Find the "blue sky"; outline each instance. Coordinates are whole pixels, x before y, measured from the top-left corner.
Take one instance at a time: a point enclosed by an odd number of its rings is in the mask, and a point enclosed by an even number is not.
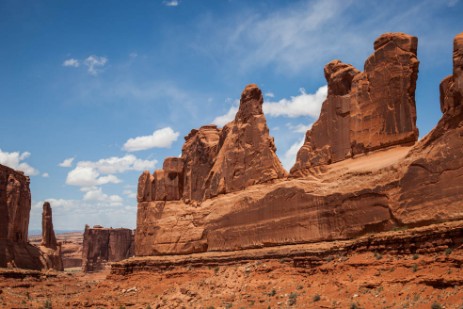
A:
[[[265,94],[267,120],[278,149],[277,153],[287,169],[291,166],[306,129],[316,120],[327,89],[322,67],[333,59],[340,59],[362,70],[364,61],[373,50],[373,42],[381,33],[399,31],[419,36],[418,57],[421,63],[416,95],[419,128],[421,137],[431,130],[440,118],[438,84],[452,69],[452,42],[455,35],[463,31],[463,3],[457,0],[387,1],[338,1],[334,0],[300,1],[182,0],[174,1],[37,1],[3,0],[0,4],[0,99],[2,119],[0,123],[0,163],[22,170],[31,175],[32,207],[30,229],[40,229],[41,204],[46,200],[53,206],[55,229],[82,229],[84,224],[134,228],[136,220],[136,184],[142,170],[159,168],[165,156],[180,156],[183,138],[191,129],[214,122],[222,125],[234,114],[242,89],[249,83],[257,83]]]

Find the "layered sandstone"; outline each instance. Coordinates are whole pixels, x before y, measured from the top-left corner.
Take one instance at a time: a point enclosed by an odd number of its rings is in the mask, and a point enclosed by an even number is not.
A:
[[[242,94],[239,109],[234,120],[221,129],[214,125],[203,126],[198,130],[193,130],[185,137],[185,141],[180,158],[172,157],[165,159],[162,170],[157,170],[151,175],[147,170],[140,176],[138,186],[138,203],[157,201],[175,201],[182,200],[188,203],[192,202],[196,204],[200,203],[205,199],[219,195],[237,191],[253,185],[266,182],[285,177],[286,173],[275,153],[276,149],[273,139],[269,133],[262,107],[263,103],[262,91],[255,85],[247,85]]]
[[[42,269],[41,254],[38,248],[28,244],[28,235],[29,215],[31,207],[31,195],[29,187],[30,179],[21,172],[16,171],[6,166],[0,165],[0,267],[15,267],[33,269]]]
[[[49,202],[45,202],[43,205],[42,220],[42,238],[40,246],[40,249],[44,255],[44,259],[43,260],[49,269],[54,269],[60,271],[64,271],[64,266],[62,258],[61,247],[61,243],[57,242],[55,234],[53,227],[52,210]]]
[[[415,90],[418,73],[417,46],[417,38],[403,33],[390,33],[380,36],[374,43],[374,53],[365,61],[364,72],[360,72],[352,66],[335,60],[327,64],[325,68],[325,77],[328,83],[328,95],[322,107],[320,117],[306,134],[305,141],[297,156],[296,162],[291,171],[292,176],[301,176],[312,174],[318,167],[337,162],[361,154],[396,145],[411,145],[418,139],[418,130],[416,126]]]
[[[249,186],[285,177],[286,173],[279,160],[276,154],[276,149],[273,138],[269,135],[269,131],[263,111],[263,98],[261,90],[254,83],[246,86],[241,96],[239,109],[233,121],[228,124],[223,128],[219,145],[220,149],[218,153],[213,167],[209,174],[205,185],[206,189],[204,197],[208,198],[227,193],[242,190]]]
[[[214,164],[218,151],[220,137],[222,130],[217,128],[215,125],[206,125],[208,126],[203,126],[198,130],[192,130],[185,138],[185,142],[182,148],[182,157],[184,161],[183,197],[185,201],[194,201],[198,202],[203,200],[205,188],[205,182]]]
[[[380,138],[383,134],[387,135],[386,124],[388,118],[398,122],[388,138],[404,147],[394,147],[378,152],[371,152],[366,155],[341,158],[346,146],[340,142],[330,156],[339,158],[324,166],[323,172],[314,177],[294,178],[271,183],[258,184],[210,199],[205,199],[199,207],[190,207],[182,201],[163,201],[139,203],[137,223],[136,254],[140,256],[178,254],[212,251],[226,251],[351,238],[367,233],[387,230],[397,227],[425,225],[429,223],[463,219],[463,189],[460,181],[463,177],[463,161],[461,157],[463,129],[462,121],[460,88],[454,86],[452,96],[446,89],[443,98],[451,97],[453,103],[445,112],[437,127],[422,140],[413,146],[405,146],[416,137],[414,102],[410,91],[414,86],[416,40],[407,35],[383,35],[375,44],[376,52],[369,62],[386,61],[391,50],[398,54],[398,59],[389,59],[393,62],[405,60],[404,67],[390,66],[384,62],[385,70],[403,82],[403,92],[390,107],[399,110],[395,116],[382,119],[382,130],[359,130],[366,135],[352,133],[352,108],[348,122],[345,118],[345,97],[353,88],[361,74],[368,76],[368,81],[375,81],[377,72],[359,73],[351,66],[335,61],[328,65],[326,70],[330,87],[329,95],[322,112],[322,118],[331,121],[333,125],[324,124],[322,119],[314,128],[310,136],[319,140],[323,138],[336,140],[336,134],[347,136],[346,128],[349,121],[349,138],[356,136],[355,141]],[[230,151],[225,161],[234,162],[233,147],[223,148],[229,136],[240,131],[234,123],[245,115],[258,115],[260,111],[251,104],[250,108],[240,109],[233,124],[224,128],[219,143],[219,153],[210,175],[228,175],[229,163],[219,163],[220,152],[225,149]],[[458,35],[455,43],[453,85],[457,85],[460,80],[462,50]],[[382,102],[371,101],[372,107],[356,103],[358,108],[366,109],[367,120],[372,118],[372,110],[379,116],[378,108],[385,102],[379,94],[371,97]],[[396,94],[395,82],[391,81],[389,94]],[[240,142],[234,145],[239,153],[244,150]],[[372,151],[376,146],[370,143],[361,143]],[[215,166],[223,166],[223,171],[215,171]],[[316,130],[328,132],[324,135],[317,135]],[[225,188],[226,177],[218,177],[224,180],[221,188]],[[352,100],[357,99],[351,97],[348,105],[352,107]],[[369,89],[376,89],[370,84]],[[408,114],[408,120],[403,119]]]
[[[82,260],[82,270],[85,272],[97,271],[103,269],[107,262],[112,262],[119,261],[127,258],[133,256],[133,234],[131,229],[119,228],[114,229],[97,226],[90,228],[86,226],[83,239]]]
[[[49,202],[45,202],[43,205],[42,220],[42,240],[41,245],[51,248],[55,249],[58,245],[53,227],[52,212],[52,210]]]

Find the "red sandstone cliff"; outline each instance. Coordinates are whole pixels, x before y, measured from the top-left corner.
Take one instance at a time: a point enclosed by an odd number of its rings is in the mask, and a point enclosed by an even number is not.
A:
[[[445,79],[441,85],[441,104],[444,115],[436,128],[412,147],[417,137],[414,91],[418,63],[416,59],[416,38],[402,34],[388,34],[380,37],[375,43],[375,52],[367,61],[364,74],[352,67],[337,61],[330,62],[325,69],[329,87],[329,93],[318,122],[308,134],[306,157],[298,156],[299,166],[292,176],[312,174],[316,177],[293,178],[271,183],[249,185],[244,189],[206,199],[197,207],[192,207],[180,200],[168,201],[141,200],[138,206],[136,244],[136,255],[184,254],[209,251],[224,251],[349,238],[402,226],[416,226],[463,218],[463,170],[463,160],[461,154],[463,148],[462,85],[463,34],[456,37],[454,51],[454,71],[452,76]],[[217,157],[208,179],[216,175],[227,175],[230,165],[222,165]],[[219,154],[232,129],[241,132],[236,125],[223,128],[219,142]],[[255,132],[253,126],[259,126],[257,121],[247,123],[246,132]],[[268,164],[259,175],[274,172],[273,164]],[[235,119],[242,119],[242,111],[250,109],[249,115],[256,115],[253,108],[241,109]],[[240,155],[247,154],[239,141],[235,146]],[[228,160],[234,159],[233,148],[228,148],[232,153]],[[317,164],[324,167],[316,171]],[[365,121],[360,120],[361,115],[365,115]],[[366,154],[357,157],[358,152]],[[244,157],[244,161],[253,159]],[[224,176],[218,178],[228,180]]]
[[[417,38],[403,33],[391,33],[380,36],[374,43],[374,52],[365,62],[364,72],[360,72],[352,66],[336,59],[325,66],[325,77],[328,83],[328,96],[323,104],[320,116],[311,129],[307,132],[304,144],[297,154],[296,162],[291,171],[292,175],[298,177],[315,173],[323,166],[372,151],[395,145],[410,145],[417,141],[418,133],[416,126],[415,90],[418,73],[417,46]]]
[[[52,210],[49,202],[45,202],[43,205],[42,220],[42,239],[41,244],[39,248],[44,254],[46,263],[48,268],[52,268],[56,270],[63,271],[64,269],[61,250],[61,243],[57,242],[55,234],[53,227]]]
[[[31,204],[31,195],[29,187],[30,179],[21,172],[16,171],[6,166],[0,165],[0,267],[14,267],[39,270],[54,268],[52,269],[62,270],[62,264],[60,254],[54,249],[44,250],[40,247],[34,246],[28,243],[28,232]]]
[[[107,262],[116,262],[133,256],[133,235],[132,230],[123,228],[115,228],[117,229],[98,227],[90,228],[86,226],[83,239],[82,260],[82,269],[84,272],[97,271],[102,269]]]

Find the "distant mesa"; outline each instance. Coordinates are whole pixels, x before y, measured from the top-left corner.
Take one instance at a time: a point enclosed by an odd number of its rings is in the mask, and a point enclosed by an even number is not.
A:
[[[100,225],[96,225],[91,229],[87,224],[83,238],[82,261],[82,272],[92,272],[101,270],[110,262],[114,262],[123,260],[133,256],[134,249],[133,234],[132,230],[124,228],[105,228]]]

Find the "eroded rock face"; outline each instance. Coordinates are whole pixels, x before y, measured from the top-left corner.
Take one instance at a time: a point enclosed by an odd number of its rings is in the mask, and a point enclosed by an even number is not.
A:
[[[185,138],[185,143],[182,148],[182,157],[184,161],[183,197],[185,201],[194,201],[199,202],[203,200],[206,180],[211,170],[216,158],[218,150],[218,144],[220,139],[221,129],[219,129],[214,125],[206,125],[208,126],[203,126],[198,130],[192,130]]]
[[[319,166],[334,163],[345,159],[351,157],[350,128],[351,130],[350,111],[351,98],[350,95],[352,81],[360,72],[349,64],[345,64],[338,60],[333,60],[325,66],[325,77],[328,83],[328,94],[327,99],[323,103],[319,119],[315,122],[311,129],[307,131],[304,144],[298,152],[296,164],[290,172],[295,176],[303,176],[310,169]]]
[[[29,187],[30,179],[21,172],[16,171],[6,166],[0,165],[0,267],[16,267],[32,269],[42,269],[42,264],[40,258],[40,252],[37,247],[27,244],[28,236],[29,215],[31,207],[31,196]]]
[[[0,164],[0,185],[2,190],[0,190],[0,211],[2,214],[0,217],[1,222],[0,227],[0,239],[7,239],[11,241],[19,243],[27,242],[28,233],[29,217],[31,206],[31,196],[29,186],[30,181],[28,177],[21,173]]]
[[[352,89],[351,119],[352,123],[351,140],[353,155],[359,154],[395,145],[414,144],[418,137],[418,130],[416,126],[416,117],[415,96],[416,82],[418,75],[417,45],[418,38],[402,33],[390,33],[380,36],[374,43],[375,52],[365,61],[364,72],[354,79]]]
[[[296,163],[291,170],[292,176],[299,177],[313,173],[314,168],[337,162],[353,156],[396,145],[410,145],[417,141],[418,133],[416,126],[415,90],[419,63],[416,56],[417,48],[417,38],[403,33],[390,33],[380,36],[374,43],[374,52],[365,62],[364,72],[361,73],[349,64],[345,64],[336,59],[325,66],[325,76],[328,83],[328,96],[322,107],[320,117],[306,135],[305,143],[297,155]]]
[[[261,90],[255,84],[247,85],[241,96],[240,106],[234,120],[224,127],[219,145],[220,149],[214,164],[206,182],[205,198],[209,198],[222,194],[241,190],[252,185],[266,182],[286,176],[286,172],[282,166],[275,152],[276,148],[273,139],[269,133],[262,107],[263,103],[263,98]]]
[[[234,120],[225,126],[222,130],[213,125],[204,126],[197,130],[193,130],[186,136],[181,158],[172,157],[165,159],[162,170],[156,170],[152,176],[147,170],[139,177],[138,198],[139,203],[155,201],[174,201],[183,199],[187,203],[200,203],[205,199],[219,195],[240,190],[253,185],[266,182],[285,177],[286,173],[275,153],[276,149],[273,139],[270,135],[262,109],[263,99],[261,91],[255,84],[247,86],[241,96],[240,107]]]
[[[54,269],[63,272],[64,268],[61,251],[61,243],[57,242],[53,226],[52,214],[52,210],[49,202],[45,202],[43,205],[42,220],[42,239],[40,249],[44,255],[44,262],[48,268]]]
[[[45,202],[43,205],[42,220],[42,242],[41,244],[46,247],[53,248],[55,249],[58,245],[53,227],[52,214],[52,210],[49,202]]]
[[[97,271],[102,269],[107,262],[119,261],[127,258],[133,256],[134,251],[132,230],[123,228],[119,228],[115,229],[98,227],[90,228],[86,226],[83,239],[82,262],[82,270],[85,272]]]
[[[454,54],[454,72],[450,79],[442,85],[444,101],[444,115],[434,130],[413,146],[393,147],[380,152],[375,152],[325,165],[325,171],[316,177],[293,178],[283,181],[260,184],[204,200],[199,207],[190,207],[182,201],[143,202],[139,204],[136,247],[138,255],[185,254],[196,252],[239,250],[253,248],[351,238],[368,233],[382,231],[403,226],[419,226],[437,222],[463,219],[463,160],[461,155],[463,148],[463,117],[459,83],[461,76],[461,57],[463,50],[459,35],[456,39]],[[385,73],[395,76],[385,96],[372,96],[382,102],[398,91],[396,80],[402,80],[403,92],[390,106],[392,112],[397,107],[400,111],[394,117],[384,116],[382,130],[372,130],[371,134],[378,138],[387,133],[387,118],[398,122],[391,134],[390,138],[402,146],[415,133],[413,114],[411,104],[410,87],[414,87],[412,82],[416,45],[411,37],[400,35],[396,38],[382,35],[375,45],[375,59],[368,59],[373,67],[389,57],[389,52],[397,53],[399,62],[404,60],[404,67],[389,66],[385,62]],[[360,80],[371,83],[379,77],[374,74],[358,73],[351,67],[338,62],[334,62],[327,67],[327,75],[332,87],[322,112],[323,118],[313,130],[310,142],[334,138],[329,135],[317,135],[315,131],[328,132],[333,129],[322,122],[341,116],[328,107],[350,96],[350,113],[352,117],[352,104],[358,104],[358,98],[352,97],[354,87]],[[234,123],[239,119],[247,119],[241,125],[246,127],[247,121],[259,115],[258,104],[251,104],[243,113],[223,129],[219,143],[220,150],[210,176],[215,174],[215,166],[222,166],[217,188],[226,188],[229,172],[233,167],[226,162],[242,162],[237,160],[246,147],[245,138],[227,139],[247,130]],[[376,106],[366,111],[372,120],[381,108]],[[230,151],[225,160],[220,159],[222,148]],[[256,100],[259,96],[252,90],[246,97]],[[234,174],[240,176],[249,172],[238,168]],[[344,152],[334,152],[328,147],[330,157]],[[402,121],[404,115],[410,115],[411,122]],[[448,91],[449,80],[453,82],[453,92]],[[224,148],[228,142],[236,148]],[[373,150],[375,145],[363,143]],[[356,95],[365,91],[356,89]],[[349,93],[349,79],[352,87]],[[359,141],[363,135],[356,135]],[[223,189],[216,192],[229,192]]]

